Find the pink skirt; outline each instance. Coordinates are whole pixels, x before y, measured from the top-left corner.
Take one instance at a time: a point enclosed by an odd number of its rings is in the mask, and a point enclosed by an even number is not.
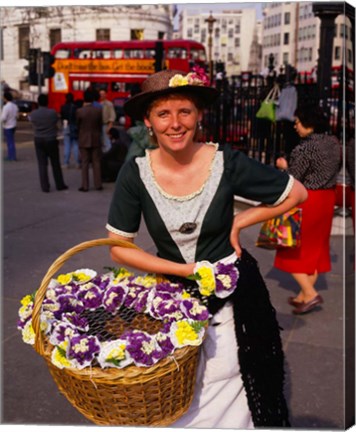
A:
[[[330,249],[330,237],[332,225],[336,195],[335,189],[315,190],[308,190],[308,197],[306,201],[299,206],[302,210],[301,239],[301,246],[297,248],[286,248],[277,250],[274,263],[274,267],[289,273],[299,273],[310,274],[327,272],[331,270]]]

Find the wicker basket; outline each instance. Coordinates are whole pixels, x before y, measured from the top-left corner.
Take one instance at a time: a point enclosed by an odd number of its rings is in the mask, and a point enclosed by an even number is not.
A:
[[[32,323],[36,335],[35,349],[46,361],[51,374],[60,390],[77,410],[94,423],[100,425],[155,426],[168,426],[184,414],[188,409],[193,397],[195,379],[199,348],[190,346],[179,349],[174,352],[174,358],[167,357],[151,367],[141,367],[131,366],[121,369],[113,368],[103,369],[99,367],[86,368],[81,370],[68,368],[60,369],[51,363],[51,352],[53,348],[40,330],[40,311],[50,281],[64,263],[75,254],[91,247],[106,245],[138,248],[132,243],[105,238],[82,243],[70,249],[54,261],[46,273],[36,294],[32,318]]]

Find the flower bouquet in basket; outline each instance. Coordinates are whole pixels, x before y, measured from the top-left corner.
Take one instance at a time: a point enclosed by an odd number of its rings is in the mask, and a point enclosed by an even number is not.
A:
[[[51,373],[60,389],[75,407],[87,417],[98,424],[137,425],[168,425],[187,410],[192,399],[198,346],[202,343],[209,318],[209,311],[200,301],[189,294],[181,283],[174,283],[151,274],[137,276],[123,268],[113,268],[101,275],[90,269],[81,269],[51,277],[39,308],[36,294],[26,295],[21,301],[18,326],[24,342],[33,345],[46,360]],[[221,297],[227,296],[236,285],[238,273],[235,267],[202,262],[197,264],[195,273],[191,278],[196,280],[203,296],[215,294]],[[175,393],[179,385],[190,387],[181,401]],[[152,383],[157,381],[159,388],[156,395],[152,394]],[[153,407],[154,403],[160,405],[159,412]],[[170,396],[175,400],[166,403]],[[146,381],[151,385],[145,390]],[[113,395],[109,392],[110,385],[113,389]],[[162,401],[157,395],[162,393]],[[137,407],[137,399],[142,404]],[[81,388],[78,396],[78,384]]]

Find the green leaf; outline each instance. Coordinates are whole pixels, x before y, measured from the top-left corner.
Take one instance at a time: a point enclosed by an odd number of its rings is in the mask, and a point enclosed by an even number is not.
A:
[[[195,274],[190,275],[186,277],[186,278],[190,280],[193,280],[198,281],[196,280],[201,280],[202,278],[199,273],[195,273]]]
[[[116,366],[120,366],[121,360],[116,360],[118,359],[109,358],[111,359],[106,359],[106,362],[109,363],[114,364]]]
[[[202,328],[206,327],[208,323],[208,321],[204,320],[206,321],[194,321],[191,325],[193,329],[196,333],[198,333],[200,332]]]
[[[61,357],[66,358],[66,353],[65,349],[64,349],[59,346],[57,346],[57,349],[59,353],[61,356]]]

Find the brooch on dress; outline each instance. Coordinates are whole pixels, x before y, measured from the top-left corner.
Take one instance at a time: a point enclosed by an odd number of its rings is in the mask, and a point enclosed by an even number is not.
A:
[[[179,229],[179,232],[183,234],[190,234],[194,232],[197,226],[197,224],[193,222],[189,223],[188,221],[188,223],[184,223]]]

